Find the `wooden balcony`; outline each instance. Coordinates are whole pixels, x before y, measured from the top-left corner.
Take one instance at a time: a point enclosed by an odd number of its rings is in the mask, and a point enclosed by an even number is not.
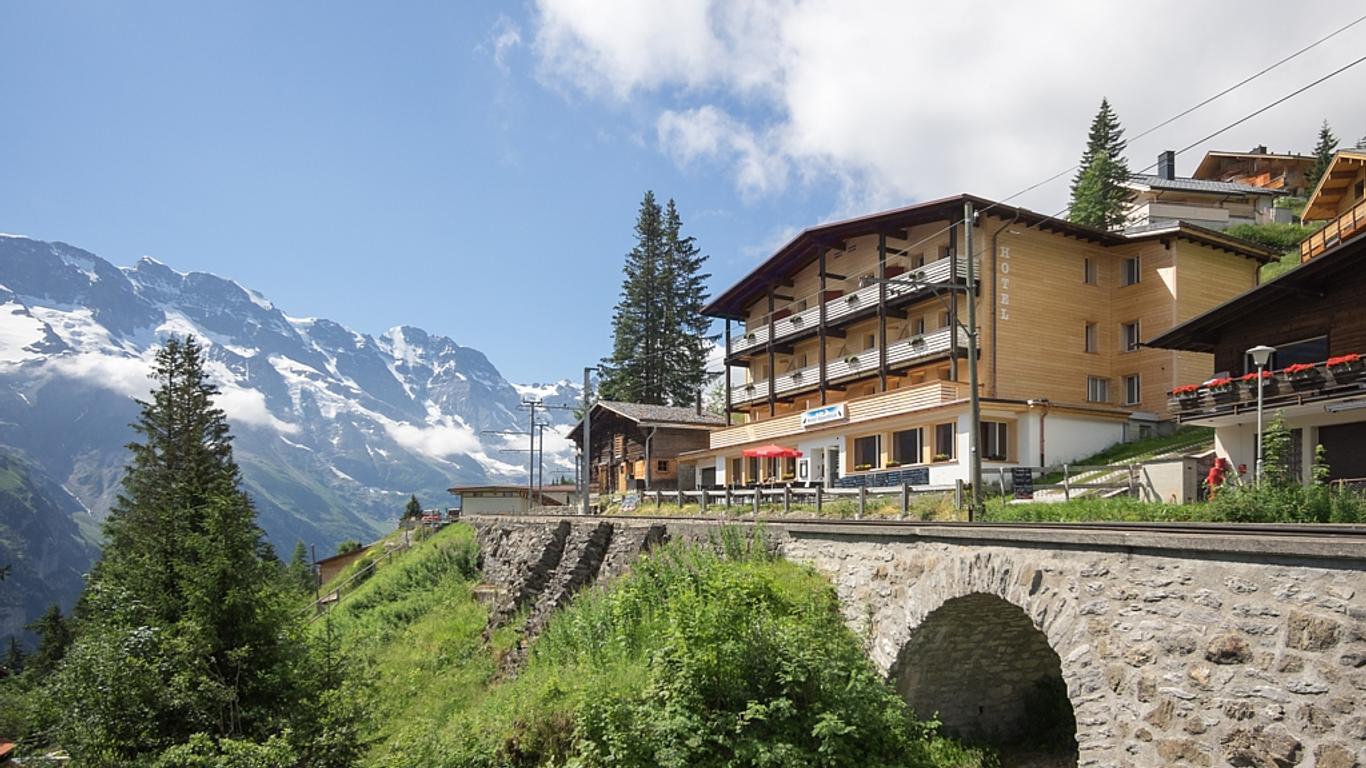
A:
[[[847,420],[833,424],[827,424],[822,427],[864,422],[937,407],[966,400],[969,392],[967,384],[949,381],[934,381],[846,401]],[[787,439],[806,433],[801,424],[801,412],[713,431],[710,435],[710,446],[712,450],[761,441],[766,442]]]
[[[887,364],[890,369],[905,367],[918,361],[946,355],[950,352],[952,335],[948,327],[893,343],[887,345]],[[877,375],[879,370],[879,350],[874,348],[840,359],[826,361],[826,380],[828,384],[840,383]],[[773,382],[775,395],[782,396],[818,388],[820,383],[820,366],[816,365],[775,376]],[[733,391],[732,405],[737,406],[767,401],[769,392],[769,380],[763,379]],[[967,345],[967,334],[960,328],[958,332],[958,345],[961,349]]]
[[[953,280],[964,281],[968,275],[966,259],[940,259],[910,272],[887,278],[887,301],[889,306],[930,292],[929,285],[947,283]],[[873,281],[841,295],[827,298],[825,302],[826,326],[830,327],[867,314],[878,306],[879,290],[878,283]],[[815,304],[803,310],[792,313],[788,307],[776,310],[772,324],[772,341],[781,342],[814,332],[820,321],[820,305]],[[753,329],[731,340],[728,353],[737,354],[763,348],[770,341],[770,325],[766,315]],[[951,260],[957,268],[956,276],[951,274]],[[974,266],[979,268],[979,262],[974,260]]]
[[[1317,403],[1328,403],[1335,400],[1366,395],[1366,365],[1358,363],[1350,366],[1328,366],[1323,363],[1293,375],[1279,370],[1264,380],[1263,400],[1265,413],[1269,415],[1287,407]],[[1255,412],[1257,405],[1257,382],[1235,379],[1224,386],[1203,386],[1194,392],[1170,399],[1170,410],[1179,422],[1190,422]]]
[[[1300,243],[1301,262],[1305,262],[1339,243],[1366,232],[1366,200],[1363,200],[1338,218],[1329,222]]]

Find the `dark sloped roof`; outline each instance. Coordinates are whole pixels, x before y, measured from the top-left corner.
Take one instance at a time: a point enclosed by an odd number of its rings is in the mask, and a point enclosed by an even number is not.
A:
[[[1213,352],[1224,329],[1256,315],[1275,302],[1293,300],[1302,302],[1306,292],[1317,293],[1318,287],[1329,283],[1335,275],[1346,269],[1359,269],[1359,260],[1366,249],[1366,238],[1357,238],[1346,242],[1220,305],[1177,326],[1143,345],[1151,347],[1206,352]]]
[[[1185,223],[1175,227],[1164,227],[1172,232],[1126,234],[1095,229],[1070,222],[1066,220],[968,194],[955,196],[807,228],[729,288],[713,298],[703,311],[706,316],[743,320],[746,316],[748,307],[764,295],[777,276],[795,273],[815,259],[817,249],[836,247],[846,239],[928,222],[961,219],[964,202],[972,202],[977,211],[1003,220],[1016,219],[1023,225],[1107,246],[1119,245],[1151,236],[1178,236],[1264,261],[1274,257],[1273,253],[1255,244]]]
[[[1269,195],[1273,196],[1287,194],[1282,190],[1271,189],[1240,183],[1188,178],[1164,179],[1156,175],[1136,174],[1131,177],[1131,183],[1155,189],[1229,195]]]
[[[706,413],[698,414],[694,408],[666,406],[615,401],[600,401],[595,405],[619,414],[633,421],[650,424],[702,425],[702,426],[721,425],[725,423],[721,417]]]

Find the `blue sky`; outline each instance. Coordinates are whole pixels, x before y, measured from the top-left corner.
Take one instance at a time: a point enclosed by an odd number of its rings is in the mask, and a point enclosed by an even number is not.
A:
[[[367,333],[409,323],[482,349],[510,380],[526,382],[572,376],[609,349],[610,318],[637,203],[646,188],[678,200],[687,226],[711,256],[715,290],[723,288],[794,231],[827,218],[964,191],[998,197],[1074,162],[1095,104],[1108,94],[1131,130],[1141,129],[1326,32],[1328,21],[1348,19],[1352,3],[1314,3],[1270,33],[1260,21],[1282,4],[1253,2],[1237,19],[1176,3],[1154,2],[1146,18],[1063,1],[978,34],[964,71],[961,31],[983,18],[947,9],[921,13],[897,3],[676,2],[667,6],[602,0],[545,0],[528,4],[303,2],[180,3],[5,2],[0,10],[0,231],[73,243],[123,266],[149,254],[179,269],[214,271],[261,291],[289,314],[330,317]],[[1327,116],[1348,143],[1366,131],[1366,104],[1338,97],[1366,85],[1364,70],[1212,143],[1221,147],[1307,150],[1319,121]],[[1135,165],[1337,65],[1366,46],[1366,23],[1261,82],[1132,149]],[[1104,43],[1108,55],[1141,57],[1145,65],[1101,73],[1087,63],[1099,29],[1113,29],[1118,17],[1128,30],[1124,41]],[[1211,24],[1230,26],[1224,39],[1255,33],[1267,44],[1265,54],[1230,56],[1227,47],[1199,48]],[[1029,25],[1076,35],[1077,51],[1031,47]],[[1023,202],[1049,212],[1066,198],[1062,182]],[[1179,161],[1179,170],[1192,170],[1198,152]]]

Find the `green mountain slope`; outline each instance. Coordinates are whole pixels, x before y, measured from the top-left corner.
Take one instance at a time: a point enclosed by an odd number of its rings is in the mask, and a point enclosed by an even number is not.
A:
[[[24,627],[53,603],[59,604],[64,612],[69,612],[83,587],[83,576],[98,555],[98,525],[72,496],[15,451],[0,447],[0,565],[8,565],[11,571],[0,585],[0,643],[7,643],[10,636],[25,636]]]

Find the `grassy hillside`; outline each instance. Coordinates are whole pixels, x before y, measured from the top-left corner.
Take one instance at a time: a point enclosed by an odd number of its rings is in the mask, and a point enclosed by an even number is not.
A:
[[[608,588],[583,593],[553,618],[516,678],[499,677],[499,657],[519,641],[515,625],[486,635],[487,612],[474,598],[476,549],[471,529],[454,525],[430,537],[369,579],[314,629],[333,636],[364,689],[369,714],[367,766],[698,766],[719,765],[981,766],[986,757],[935,735],[931,726],[913,721],[897,694],[880,679],[841,620],[832,587],[812,571],[734,547],[728,559],[695,549],[668,547],[636,566],[634,573]]]

